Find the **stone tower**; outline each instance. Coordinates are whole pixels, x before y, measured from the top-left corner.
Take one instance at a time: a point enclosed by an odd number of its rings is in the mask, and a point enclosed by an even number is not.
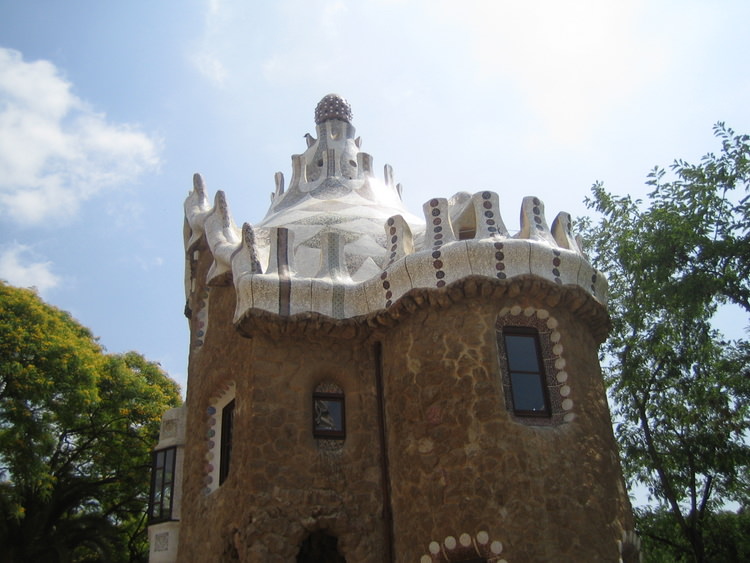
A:
[[[364,563],[407,562],[637,561],[638,556],[630,506],[623,484],[597,352],[608,331],[605,278],[592,268],[571,231],[569,214],[559,213],[549,228],[540,199],[526,196],[521,203],[521,231],[511,236],[502,220],[498,195],[490,190],[432,199],[423,205],[423,219],[407,212],[389,166],[382,181],[374,176],[372,156],[361,151],[348,102],[336,95],[324,96],[315,111],[316,136],[306,135],[306,151],[292,157],[293,174],[287,189],[279,172],[269,211],[259,224],[236,227],[222,191],[210,203],[203,179],[197,174],[185,204],[186,292],[191,341],[186,404],[165,414],[154,463],[150,524],[151,561],[334,562]]]

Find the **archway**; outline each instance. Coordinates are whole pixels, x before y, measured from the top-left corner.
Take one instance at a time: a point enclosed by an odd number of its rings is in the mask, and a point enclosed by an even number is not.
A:
[[[337,547],[338,539],[334,536],[329,535],[322,531],[315,531],[309,535],[301,545],[296,559],[297,563],[346,563],[346,559],[339,553]]]

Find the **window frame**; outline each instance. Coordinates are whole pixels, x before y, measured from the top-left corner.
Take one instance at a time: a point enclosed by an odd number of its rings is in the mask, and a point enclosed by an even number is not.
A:
[[[553,412],[550,398],[547,369],[542,352],[539,330],[528,326],[506,325],[499,332],[502,342],[510,392],[510,402],[512,406],[514,416],[521,418],[551,419]],[[544,406],[544,410],[530,410],[517,408],[513,382],[513,374],[536,376]],[[506,336],[530,337],[534,345],[538,371],[515,370],[511,369],[511,356],[510,349],[507,343]]]
[[[332,392],[314,391],[312,395],[312,423],[313,437],[317,439],[327,439],[344,440],[346,437],[346,418],[345,397],[343,392]],[[337,402],[340,406],[341,412],[341,426],[337,429],[327,429],[319,427],[316,420],[316,400],[321,400]]]
[[[172,446],[156,450],[152,454],[151,475],[151,479],[148,508],[148,519],[149,523],[156,523],[174,520],[172,516],[174,504],[175,489],[176,481],[176,470],[177,446]],[[159,512],[157,516],[154,515],[154,509],[157,503],[155,503],[157,490],[159,493]],[[169,489],[169,503],[167,508],[164,507],[165,491]],[[171,453],[171,472],[166,471],[167,465],[167,460],[170,458],[169,453]],[[161,469],[161,476],[160,483],[157,484],[158,469]],[[164,457],[163,465],[157,465],[160,456]],[[171,474],[171,479],[165,478]]]

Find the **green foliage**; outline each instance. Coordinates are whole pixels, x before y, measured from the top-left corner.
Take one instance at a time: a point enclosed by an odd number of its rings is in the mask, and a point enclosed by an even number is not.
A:
[[[641,531],[642,549],[645,555],[644,563],[663,563],[688,562],[693,560],[691,546],[686,540],[672,514],[665,510],[641,509],[636,511],[637,526]],[[744,511],[736,512],[720,511],[706,516],[704,527],[705,560],[715,563],[735,563],[741,561],[750,561],[750,515]]]
[[[616,433],[623,456],[624,470],[629,481],[644,483],[662,507],[666,507],[690,552],[690,560],[705,561],[705,528],[714,511],[728,501],[747,502],[750,493],[748,431],[750,427],[750,348],[746,341],[726,342],[711,324],[718,306],[728,303],[750,312],[750,197],[750,138],[718,124],[714,130],[723,147],[720,155],[707,154],[698,165],[675,161],[669,182],[665,171],[656,167],[649,175],[648,183],[653,189],[646,202],[610,195],[601,184],[594,185],[588,205],[603,215],[598,226],[587,226],[594,264],[608,275],[613,331],[603,350],[605,376],[615,405]]]
[[[0,282],[0,540],[6,561],[141,561],[146,557],[145,516],[149,483],[150,452],[156,442],[161,414],[180,403],[178,386],[157,366],[133,351],[122,355],[105,354],[88,329],[78,324],[69,314],[43,303],[33,291],[11,287]]]

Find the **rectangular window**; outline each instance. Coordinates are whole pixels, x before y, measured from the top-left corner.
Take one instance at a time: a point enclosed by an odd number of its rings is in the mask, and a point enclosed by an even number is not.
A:
[[[315,392],[313,395],[313,434],[315,438],[338,439],[345,439],[345,407],[343,394]]]
[[[149,506],[149,521],[156,522],[170,520],[172,515],[172,503],[174,488],[176,447],[172,447],[154,452],[153,457],[151,486],[151,490]]]
[[[547,390],[545,373],[541,353],[538,332],[534,329],[519,327],[513,327],[503,330],[503,338],[507,361],[514,413],[520,416],[549,416],[551,412]]]
[[[226,479],[229,473],[232,449],[233,435],[233,424],[235,405],[235,401],[233,398],[222,410],[221,433],[220,462],[219,473],[219,484],[222,484]]]

